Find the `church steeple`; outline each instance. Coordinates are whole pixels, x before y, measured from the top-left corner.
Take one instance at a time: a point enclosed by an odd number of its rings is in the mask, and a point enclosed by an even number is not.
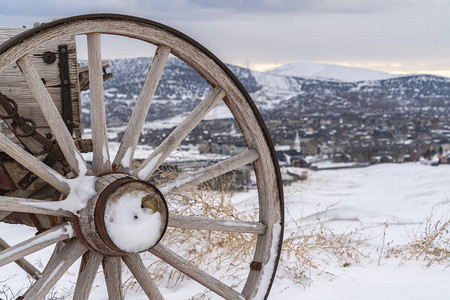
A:
[[[296,136],[294,142],[294,150],[298,150],[296,151],[301,152],[301,143],[298,131],[296,131]]]

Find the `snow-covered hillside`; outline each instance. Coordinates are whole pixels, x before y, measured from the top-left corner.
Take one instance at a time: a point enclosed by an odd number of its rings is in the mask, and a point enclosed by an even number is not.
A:
[[[441,300],[449,298],[450,262],[449,226],[450,202],[450,165],[442,165],[435,167],[413,163],[401,164],[382,164],[365,168],[319,171],[308,171],[308,179],[285,186],[285,207],[286,211],[285,242],[281,262],[269,299],[295,300],[300,299],[315,299],[377,300],[384,299],[407,300]],[[174,287],[169,285],[167,281],[160,282],[159,287],[166,300],[193,299],[218,299],[222,299],[210,292],[200,296],[206,289],[192,280],[187,279]],[[15,263],[3,267],[0,277],[0,286],[8,285],[17,290],[24,289],[29,283]],[[33,236],[36,230],[25,226],[16,226],[0,223],[0,231],[7,242],[15,244],[26,236]],[[53,292],[71,299],[78,266],[73,266]],[[253,209],[248,205],[256,198],[256,190],[234,193],[231,201],[238,210]],[[90,299],[107,299],[103,276],[97,276]],[[50,247],[27,257],[33,263],[45,262],[52,252]],[[130,287],[129,281],[125,299],[146,299],[143,291]],[[237,273],[234,278],[224,277],[224,281],[234,281],[238,290],[242,288],[242,280]],[[442,226],[447,226],[432,239],[427,240],[427,248],[421,248],[424,236],[435,234]],[[415,244],[416,254],[425,249],[421,256],[409,252]],[[304,169],[290,169],[291,173]]]
[[[294,77],[327,80],[334,80],[346,82],[353,82],[373,80],[381,80],[396,77],[395,75],[383,72],[360,68],[336,65],[315,63],[293,63],[284,65],[268,71],[266,73],[274,75],[281,75]]]

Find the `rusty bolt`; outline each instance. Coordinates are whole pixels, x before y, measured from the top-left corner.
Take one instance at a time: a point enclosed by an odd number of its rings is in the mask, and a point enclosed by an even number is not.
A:
[[[47,64],[52,64],[54,61],[55,63],[56,57],[55,53],[48,51],[47,51],[43,53],[43,58],[44,62],[49,63]]]
[[[261,271],[262,267],[262,263],[260,262],[252,261],[250,264],[250,268],[253,270],[257,271]]]

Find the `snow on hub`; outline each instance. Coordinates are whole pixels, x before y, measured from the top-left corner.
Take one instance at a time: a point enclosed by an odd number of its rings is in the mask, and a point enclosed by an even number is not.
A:
[[[85,245],[89,248],[104,255],[120,256],[129,253],[136,253],[149,250],[160,241],[166,230],[168,221],[168,211],[167,204],[161,192],[152,184],[124,174],[114,173],[101,176],[96,182],[95,187],[97,194],[89,200],[87,205],[80,213],[76,226],[77,234]]]

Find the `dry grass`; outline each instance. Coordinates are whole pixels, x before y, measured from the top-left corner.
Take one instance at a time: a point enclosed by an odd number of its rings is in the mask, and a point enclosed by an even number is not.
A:
[[[286,237],[283,243],[283,250],[279,267],[292,281],[305,287],[309,285],[313,279],[314,275],[326,275],[333,278],[334,274],[328,270],[331,263],[343,267],[348,267],[351,265],[360,263],[362,258],[368,257],[366,239],[360,230],[338,233],[330,227],[326,221],[318,218],[316,226],[308,226],[304,229],[300,229]]]
[[[236,286],[246,279],[256,243],[256,236],[251,234],[173,228],[169,228],[161,242],[165,245],[174,250],[184,258],[212,274],[217,278],[226,282],[232,286]],[[250,209],[250,214],[247,209],[245,213],[237,210],[231,203],[231,194],[228,188],[231,182],[224,182],[222,191],[213,191],[208,184],[198,189],[193,189],[174,196],[167,200],[171,214],[190,216],[198,216],[216,219],[249,221],[257,219],[257,209]],[[183,274],[165,263],[146,254],[144,259],[156,283],[163,287],[171,288],[188,277]],[[140,287],[132,276],[125,281],[125,288],[136,288]],[[209,294],[207,292],[196,295],[191,299],[204,299]]]
[[[412,260],[423,261],[427,263],[427,267],[433,264],[443,264],[450,268],[450,218],[435,220],[435,212],[438,207],[450,204],[450,202],[442,202],[433,207],[430,217],[425,220],[422,233],[417,233],[411,242],[404,245],[393,247],[387,250],[385,254],[386,259],[392,256],[401,258],[401,263]]]
[[[295,283],[306,287],[320,276],[326,276],[332,280],[335,276],[332,269],[360,264],[366,259],[373,259],[374,248],[381,249],[376,253],[379,264],[382,258],[388,258],[392,256],[401,257],[402,261],[413,260],[425,260],[429,266],[433,263],[448,264],[450,251],[449,238],[450,220],[433,221],[431,217],[424,224],[425,231],[407,244],[395,247],[385,244],[385,231],[379,245],[373,245],[373,228],[361,226],[350,231],[338,232],[323,218],[323,214],[318,214],[313,226],[302,226],[298,224],[298,230],[286,236],[283,245],[278,277],[287,277]],[[169,228],[162,242],[188,260],[219,279],[234,287],[241,284],[247,277],[256,242],[256,236],[247,234]],[[170,212],[174,214],[206,217],[216,219],[240,220],[245,221],[257,220],[258,210],[254,208],[246,209],[244,213],[236,209],[231,202],[232,193],[228,190],[232,182],[222,182],[222,191],[215,191],[207,185],[171,197],[168,201]],[[185,275],[170,267],[165,263],[146,253],[144,259],[153,278],[160,287],[172,288],[187,278]],[[132,276],[125,281],[125,288],[140,288]],[[210,298],[210,293],[206,290],[193,296],[192,300]],[[166,175],[161,178],[175,178]]]

